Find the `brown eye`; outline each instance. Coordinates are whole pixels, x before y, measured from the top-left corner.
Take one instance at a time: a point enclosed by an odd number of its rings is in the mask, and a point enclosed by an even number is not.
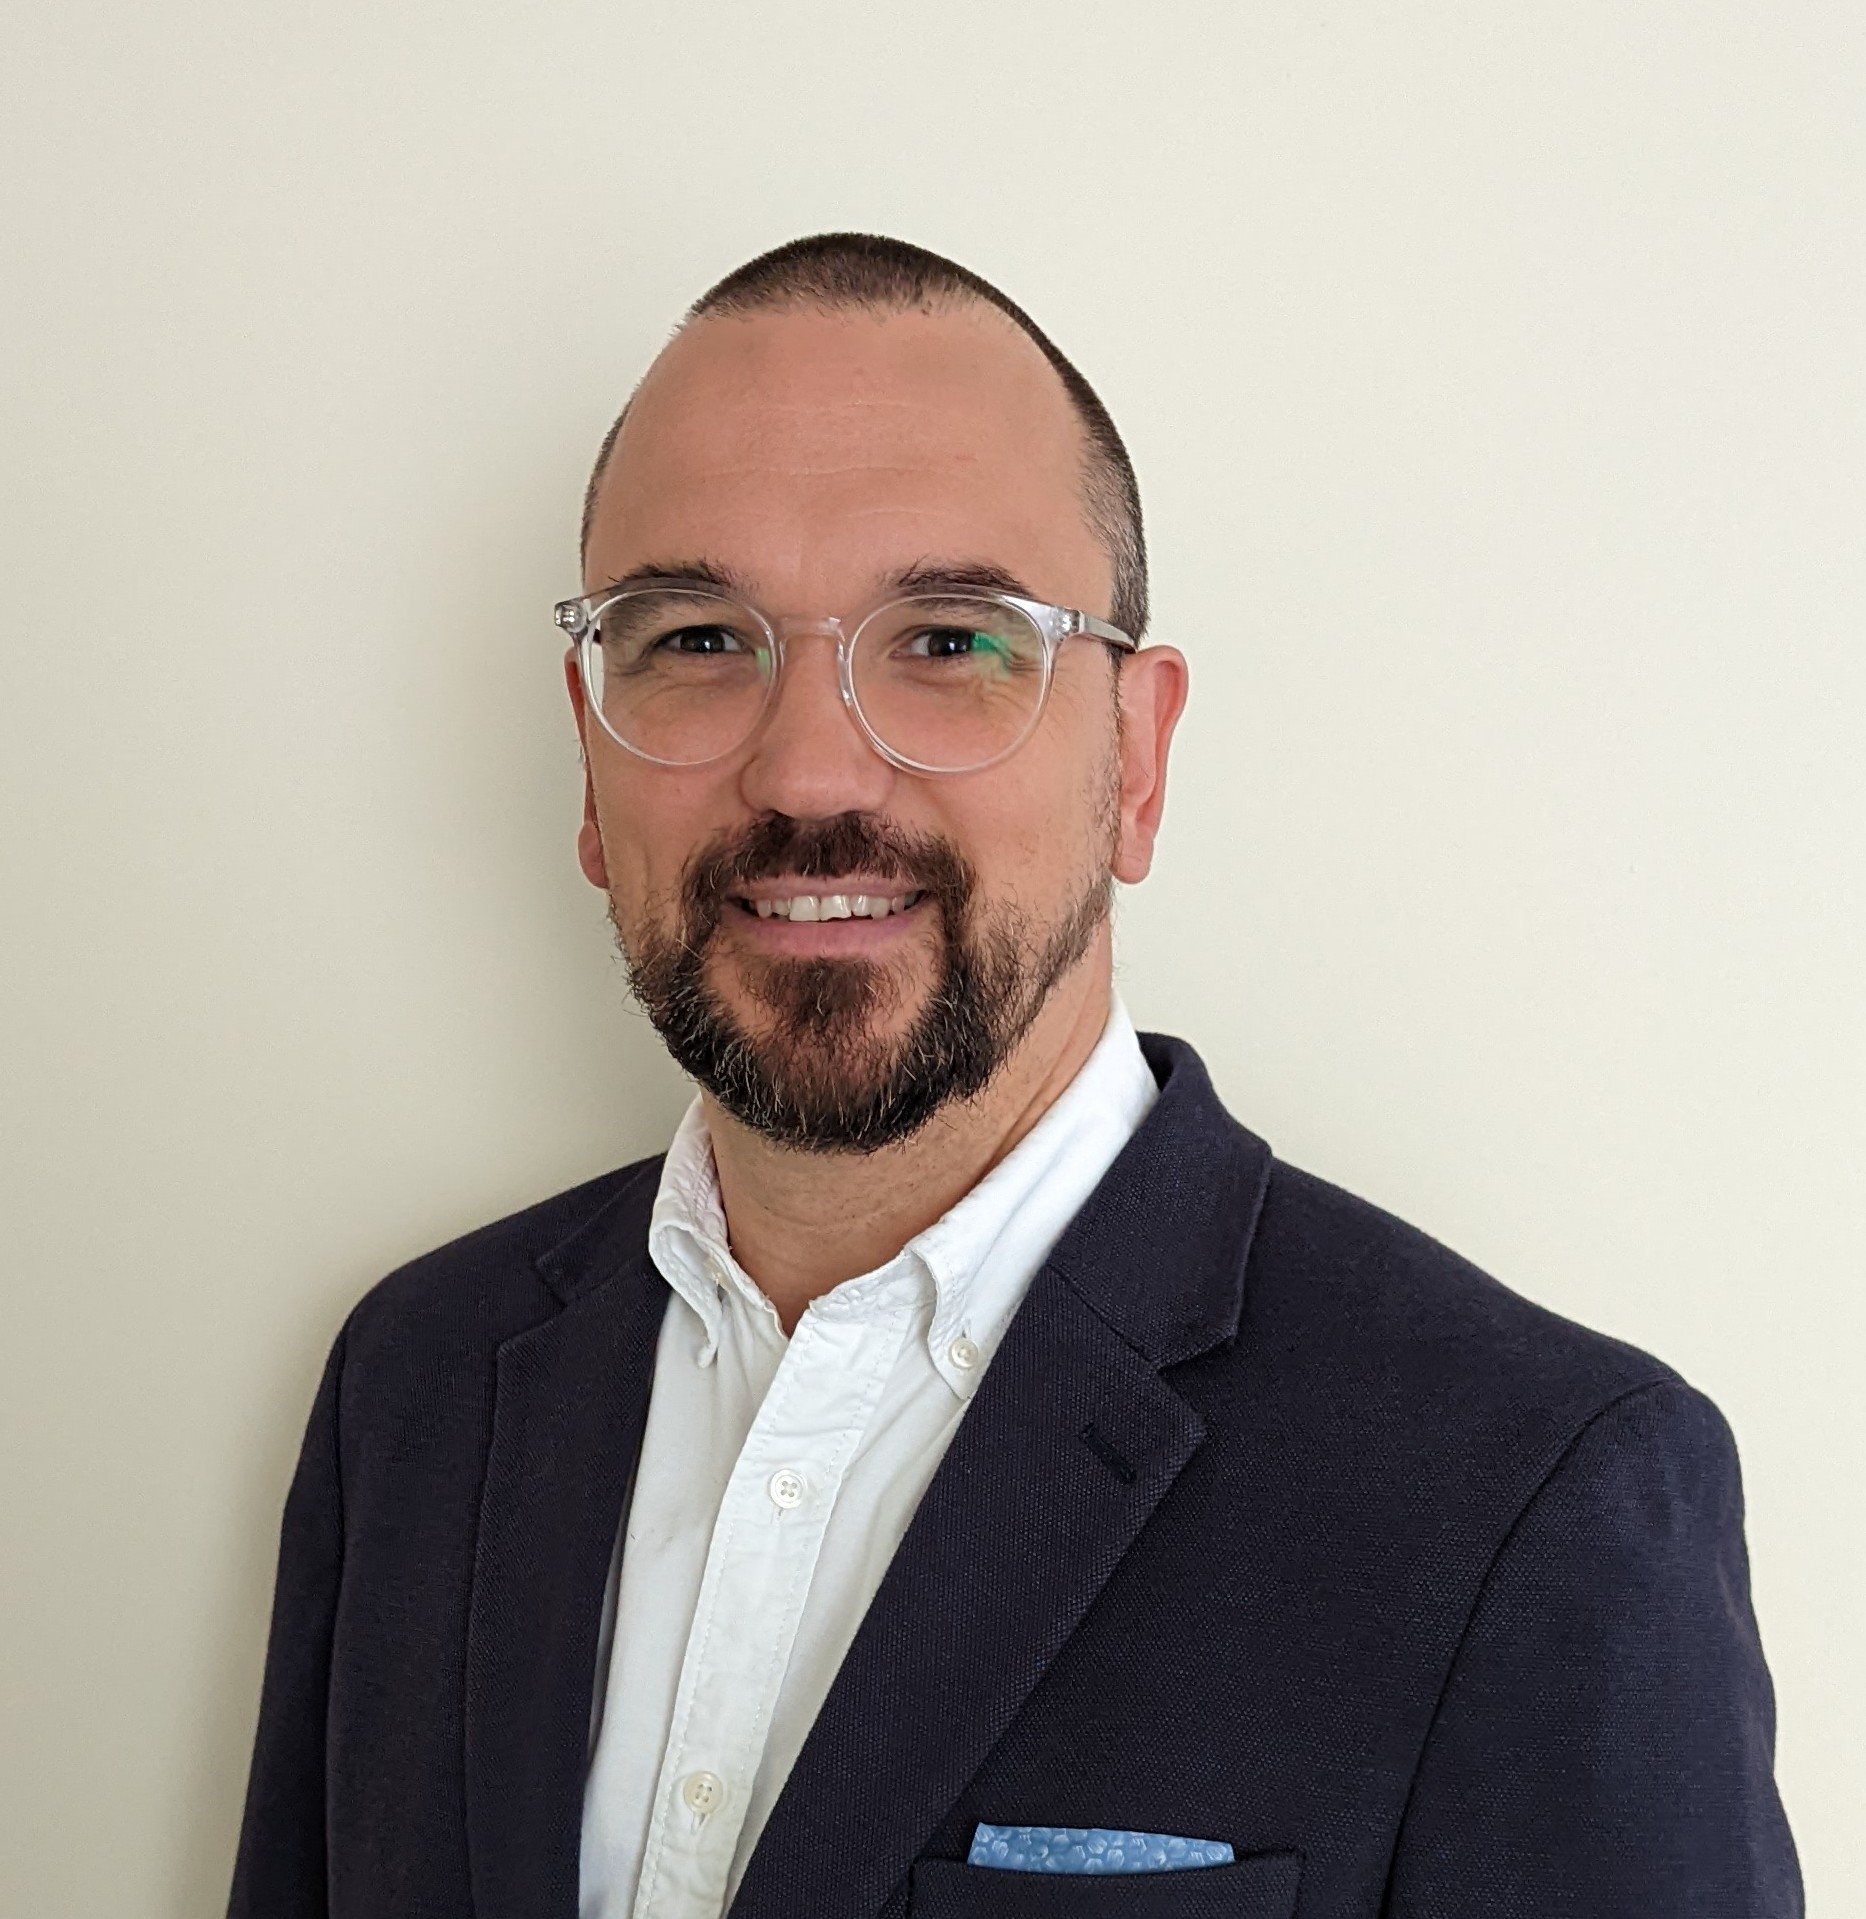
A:
[[[681,627],[659,638],[656,644],[659,649],[691,656],[722,655],[746,650],[742,637],[723,626],[695,626]]]
[[[908,636],[905,648],[908,655],[936,659],[966,658],[974,654],[998,651],[994,646],[990,635],[968,627],[928,627]]]

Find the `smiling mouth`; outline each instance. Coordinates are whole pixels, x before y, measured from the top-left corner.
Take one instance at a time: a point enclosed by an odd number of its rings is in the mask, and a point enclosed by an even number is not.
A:
[[[926,897],[924,888],[891,895],[856,893],[802,893],[772,898],[735,897],[734,902],[741,912],[763,919],[784,919],[797,924],[850,919],[881,920],[909,910]]]

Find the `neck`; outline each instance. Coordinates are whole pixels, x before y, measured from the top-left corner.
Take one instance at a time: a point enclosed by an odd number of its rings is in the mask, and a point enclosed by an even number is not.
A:
[[[1094,949],[1055,989],[1010,1059],[976,1099],[945,1108],[906,1141],[870,1154],[811,1153],[778,1146],[734,1119],[707,1094],[703,1100],[734,1257],[771,1301],[788,1336],[811,1301],[842,1282],[885,1265],[910,1240],[942,1216],[1017,1145],[1077,1074],[1102,1035],[1110,1009],[1112,953],[1105,927]]]

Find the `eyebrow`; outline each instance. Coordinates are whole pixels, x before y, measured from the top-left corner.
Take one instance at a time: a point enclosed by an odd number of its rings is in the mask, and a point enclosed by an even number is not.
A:
[[[878,583],[879,592],[930,593],[998,592],[1024,598],[1037,597],[1021,578],[993,562],[925,558],[883,577]],[[677,560],[646,562],[606,582],[600,591],[612,592],[640,585],[688,585],[755,602],[756,596],[747,578],[728,565],[701,557]]]
[[[749,583],[730,567],[702,558],[673,561],[649,561],[607,581],[600,591],[611,592],[645,584],[689,584],[745,598],[750,597]]]
[[[990,562],[966,562],[943,560],[923,560],[894,575],[888,584],[902,592],[991,591],[1027,598],[1037,597],[1023,580],[1002,567]]]

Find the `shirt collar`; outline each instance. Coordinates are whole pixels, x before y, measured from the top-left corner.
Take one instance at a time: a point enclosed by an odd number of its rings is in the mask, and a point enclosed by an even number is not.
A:
[[[1153,1105],[1158,1089],[1123,1003],[1114,995],[1103,1035],[1079,1072],[1020,1143],[952,1207],[881,1268],[844,1282],[812,1305],[813,1312],[863,1314],[909,1290],[933,1300],[925,1339],[931,1363],[958,1396],[969,1397],[1043,1259]],[[733,1256],[701,1100],[693,1099],[666,1154],[650,1225],[649,1248],[656,1267],[699,1318],[706,1333],[699,1363],[712,1362],[729,1311],[776,1328],[776,1311]],[[968,1341],[975,1350],[962,1364],[952,1358]]]

